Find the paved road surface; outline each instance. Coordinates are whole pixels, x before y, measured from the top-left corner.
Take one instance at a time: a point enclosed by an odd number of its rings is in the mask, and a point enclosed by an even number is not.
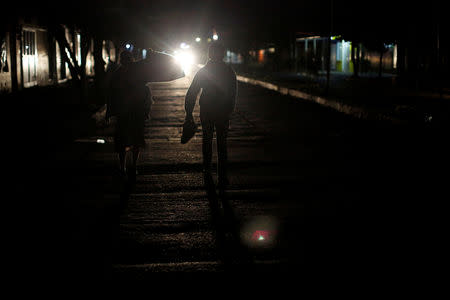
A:
[[[123,181],[117,172],[117,160],[113,149],[111,128],[99,129],[91,136],[75,141],[69,149],[61,149],[52,159],[39,166],[49,171],[31,182],[23,196],[29,200],[32,195],[41,193],[47,197],[35,207],[47,212],[31,230],[35,257],[42,257],[37,266],[54,266],[56,273],[91,278],[105,277],[123,279],[150,278],[159,272],[228,271],[268,272],[298,270],[304,266],[365,266],[389,261],[401,252],[398,247],[408,236],[404,231],[400,238],[397,234],[401,227],[388,227],[402,221],[408,212],[418,210],[417,202],[410,202],[409,195],[431,191],[417,185],[420,179],[415,175],[426,168],[421,159],[412,165],[409,160],[417,155],[417,148],[423,150],[423,140],[417,141],[412,134],[388,125],[360,121],[326,108],[249,85],[239,83],[237,111],[233,116],[229,135],[230,187],[224,195],[205,189],[201,171],[201,132],[185,146],[179,142],[184,114],[184,98],[191,76],[168,83],[155,83],[151,85],[155,100],[151,119],[146,126],[147,147],[139,160],[138,174],[134,183]],[[199,109],[197,105],[194,115],[197,121]],[[97,139],[103,139],[106,143],[96,143]],[[386,216],[397,218],[393,221]]]
[[[280,269],[304,263],[305,215],[334,216],[350,210],[352,198],[357,196],[357,187],[345,192],[338,184],[349,176],[358,176],[358,167],[350,161],[334,161],[338,153],[329,153],[330,149],[323,151],[323,147],[336,149],[342,124],[336,128],[336,122],[344,122],[341,116],[314,106],[303,106],[309,110],[303,112],[297,103],[292,103],[275,95],[251,86],[240,86],[237,112],[232,119],[229,137],[229,152],[231,188],[226,192],[225,209],[220,197],[218,207],[214,207],[215,198],[209,199],[204,187],[201,171],[201,134],[185,146],[179,143],[180,127],[184,117],[184,98],[189,82],[189,77],[170,83],[151,84],[155,102],[152,111],[152,119],[147,127],[148,148],[141,158],[137,180],[129,199],[126,213],[120,219],[119,249],[114,259],[114,274],[126,277],[131,270],[131,276],[165,268],[173,270],[223,270],[249,261],[251,268]],[[228,224],[221,230],[221,221],[231,220],[232,225]],[[349,198],[344,199],[339,196],[344,192]],[[198,121],[198,106],[195,116]],[[325,163],[332,160],[332,165]]]

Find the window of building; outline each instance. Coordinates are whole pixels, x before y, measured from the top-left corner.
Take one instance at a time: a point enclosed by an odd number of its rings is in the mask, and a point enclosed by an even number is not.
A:
[[[6,34],[2,33],[0,33],[0,72],[9,72],[9,67],[7,59],[7,51]]]
[[[25,30],[23,31],[22,48],[22,66],[24,85],[26,87],[32,86],[37,84],[37,74],[36,70],[37,64],[36,41],[36,33],[33,31]]]

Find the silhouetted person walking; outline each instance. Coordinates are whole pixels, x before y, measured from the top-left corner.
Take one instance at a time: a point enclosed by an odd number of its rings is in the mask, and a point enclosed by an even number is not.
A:
[[[186,120],[193,119],[192,113],[194,109],[197,97],[201,90],[201,94],[199,102],[200,108],[200,117],[202,126],[203,138],[202,142],[203,162],[203,169],[205,178],[211,178],[212,145],[214,128],[216,132],[218,157],[218,182],[219,188],[225,188],[229,183],[227,176],[227,137],[229,126],[229,121],[235,106],[237,91],[236,75],[233,69],[222,61],[225,55],[225,48],[219,43],[215,42],[209,46],[208,54],[209,60],[205,66],[197,72],[186,94],[185,102]]]
[[[115,150],[118,154],[121,173],[126,174],[126,153],[132,151],[132,162],[131,169],[129,173],[132,177],[136,175],[136,165],[140,151],[145,145],[144,134],[145,120],[149,118],[149,114],[152,101],[150,91],[142,77],[138,75],[133,67],[134,61],[132,54],[128,51],[123,51],[120,55],[120,66],[114,73],[111,78],[106,117],[108,119],[114,115],[117,119],[114,136]]]

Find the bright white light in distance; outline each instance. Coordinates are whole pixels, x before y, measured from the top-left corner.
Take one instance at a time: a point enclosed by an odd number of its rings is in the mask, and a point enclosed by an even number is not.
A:
[[[187,49],[191,47],[187,44],[183,42],[183,43],[180,44],[180,48],[183,49]]]
[[[198,36],[195,40],[196,42],[200,42],[201,40],[200,36],[199,38]]]
[[[185,51],[183,51],[183,52],[175,54],[175,58],[176,60],[181,66],[185,72],[187,71],[194,62],[194,57],[192,53]]]
[[[213,37],[214,40],[218,40],[218,35],[216,34],[214,34]]]
[[[126,49],[130,49],[131,45],[129,44],[127,44],[125,45]]]

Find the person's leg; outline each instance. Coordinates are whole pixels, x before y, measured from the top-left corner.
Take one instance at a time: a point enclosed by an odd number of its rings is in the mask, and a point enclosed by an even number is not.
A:
[[[134,173],[136,173],[136,169],[137,161],[139,157],[140,152],[140,148],[138,146],[134,146],[132,149],[133,158],[132,159],[132,169]]]
[[[125,173],[126,171],[126,153],[125,149],[123,150],[122,150],[118,153],[119,159],[119,167],[121,172]]]
[[[218,153],[218,182],[219,186],[225,186],[229,184],[227,176],[227,161],[228,157],[227,148],[227,139],[229,124],[229,119],[224,121],[216,122],[217,149]]]
[[[115,150],[118,154],[119,162],[119,168],[121,173],[125,175],[126,169],[126,157],[127,151],[124,138],[124,128],[126,123],[124,120],[123,116],[117,116],[117,121],[115,125],[115,131],[114,136]]]
[[[209,173],[211,173],[212,148],[213,135],[214,125],[210,120],[203,119],[201,120],[202,126],[202,131],[203,135],[202,140],[202,144],[203,164],[203,168],[204,172]]]

